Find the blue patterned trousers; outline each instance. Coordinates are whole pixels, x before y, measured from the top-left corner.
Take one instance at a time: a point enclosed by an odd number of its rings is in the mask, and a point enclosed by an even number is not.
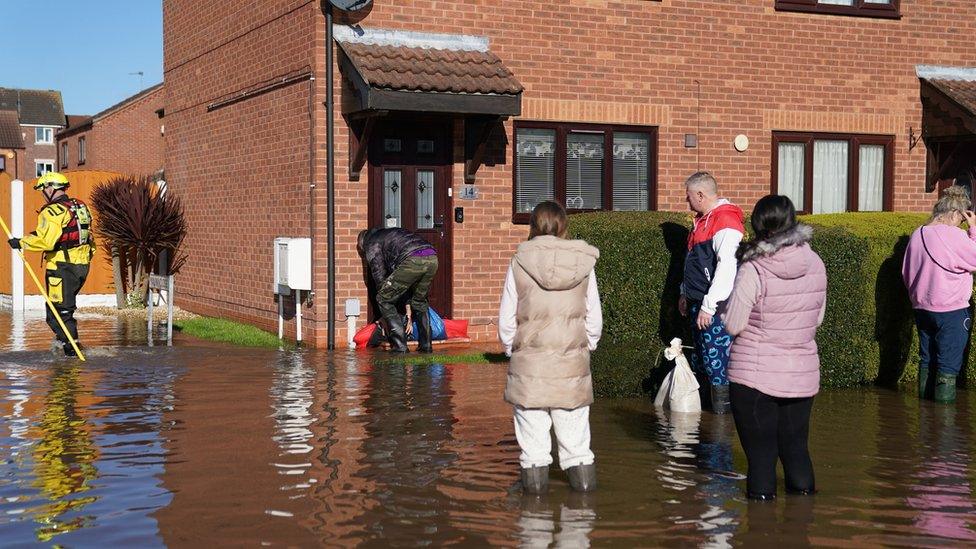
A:
[[[718,314],[713,316],[712,323],[704,330],[699,329],[696,322],[702,303],[697,301],[688,300],[688,313],[695,350],[692,354],[692,369],[707,376],[711,385],[728,385],[727,370],[733,338],[726,330]]]

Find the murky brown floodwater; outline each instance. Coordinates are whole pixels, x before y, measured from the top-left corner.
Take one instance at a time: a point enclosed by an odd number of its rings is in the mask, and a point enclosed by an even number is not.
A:
[[[179,346],[172,348],[107,347],[92,352],[88,364],[53,359],[41,350],[0,354],[0,535],[1,545],[128,546],[350,545],[387,546],[462,544],[542,547],[715,545],[948,546],[976,545],[976,468],[973,464],[976,395],[964,393],[955,407],[921,403],[909,395],[874,389],[825,393],[816,400],[811,443],[821,493],[812,498],[783,497],[775,504],[750,504],[743,498],[745,461],[729,417],[661,417],[645,399],[598,401],[591,415],[601,489],[587,497],[570,493],[564,475],[554,475],[550,496],[540,501],[509,492],[517,477],[517,450],[509,408],[502,400],[504,365],[372,366],[366,355],[271,351]]]

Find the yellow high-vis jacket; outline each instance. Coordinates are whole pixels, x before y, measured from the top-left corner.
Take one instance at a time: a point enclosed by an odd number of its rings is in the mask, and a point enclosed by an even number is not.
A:
[[[96,245],[93,237],[89,237],[88,243],[68,249],[66,255],[64,250],[58,247],[58,242],[62,235],[63,229],[71,222],[71,212],[67,205],[61,202],[56,202],[47,205],[39,211],[36,230],[21,239],[21,246],[24,251],[35,251],[44,252],[43,256],[46,270],[57,269],[57,263],[66,263],[88,265],[96,250]]]

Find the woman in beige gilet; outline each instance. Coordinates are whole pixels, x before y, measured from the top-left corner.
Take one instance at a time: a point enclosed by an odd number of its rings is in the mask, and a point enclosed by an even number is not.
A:
[[[552,463],[550,429],[554,427],[558,445],[559,464],[567,473],[574,490],[589,491],[596,487],[594,457],[590,448],[589,407],[593,400],[589,352],[595,349],[602,332],[602,316],[596,279],[593,269],[600,252],[582,240],[567,240],[567,215],[561,206],[553,202],[542,202],[531,214],[529,240],[520,244],[507,272],[500,307],[498,332],[507,355],[511,357],[505,393],[505,400],[514,406],[515,433],[521,450],[520,460],[523,491],[542,494],[548,487],[548,466]]]

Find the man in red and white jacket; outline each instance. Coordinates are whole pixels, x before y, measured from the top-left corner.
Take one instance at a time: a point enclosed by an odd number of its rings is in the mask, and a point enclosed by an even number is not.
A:
[[[693,367],[700,373],[707,375],[711,390],[712,411],[723,414],[730,412],[727,369],[732,338],[725,329],[717,312],[720,306],[731,294],[737,270],[736,251],[744,235],[744,215],[741,209],[718,195],[718,186],[714,177],[706,172],[697,172],[686,180],[686,198],[691,210],[696,213],[693,229],[689,237],[679,308],[682,315],[689,317],[695,348],[692,358]]]

